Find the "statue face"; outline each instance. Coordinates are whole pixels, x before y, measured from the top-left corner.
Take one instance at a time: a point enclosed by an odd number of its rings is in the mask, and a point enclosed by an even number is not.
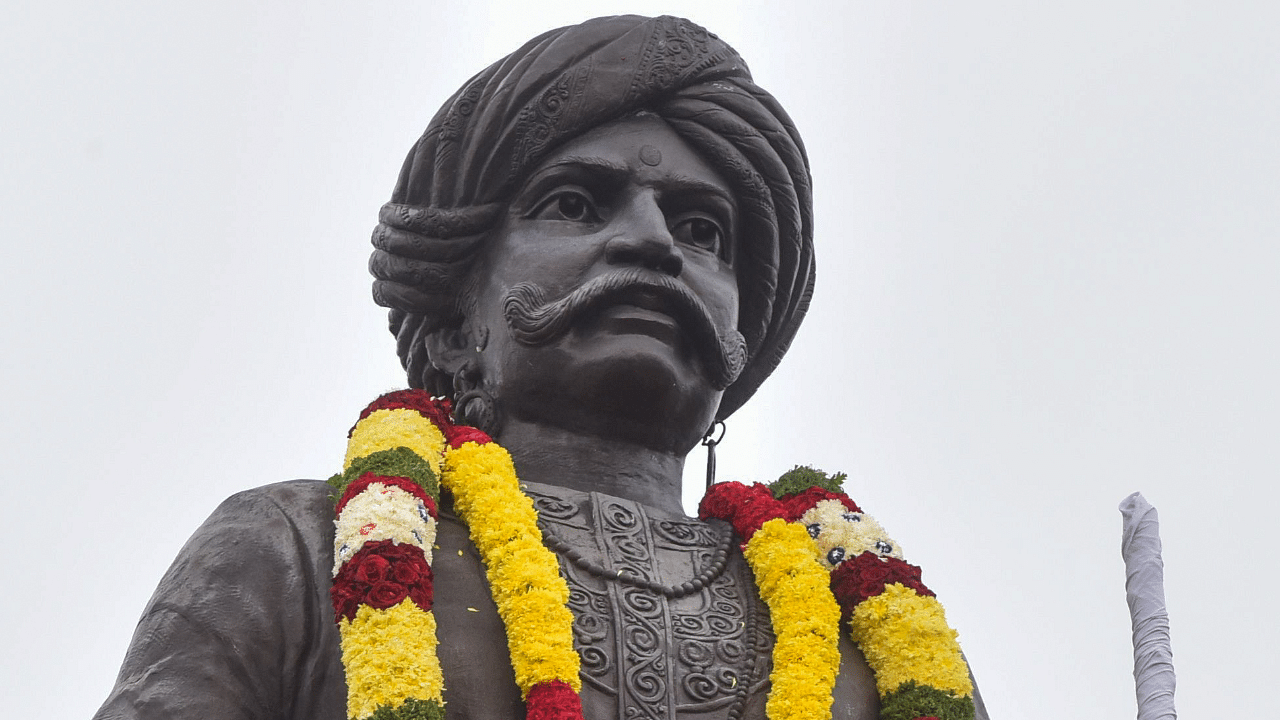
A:
[[[482,379],[508,415],[534,422],[553,422],[575,431],[635,439],[655,449],[688,452],[711,423],[723,390],[741,366],[724,373],[724,355],[742,351],[738,331],[738,288],[733,266],[738,209],[730,185],[662,119],[641,115],[604,125],[559,148],[532,171],[511,202],[503,222],[485,253],[469,326],[479,341]]]

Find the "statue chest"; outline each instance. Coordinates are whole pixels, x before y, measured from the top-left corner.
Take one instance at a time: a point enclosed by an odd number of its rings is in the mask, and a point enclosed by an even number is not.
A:
[[[532,484],[526,489],[537,507],[546,544],[556,552],[569,587],[575,646],[581,658],[582,697],[585,716],[594,720],[730,720],[764,718],[773,635],[767,610],[756,594],[752,578],[727,524],[664,515],[629,501],[605,495],[574,493]],[[466,526],[442,521],[435,564],[437,574],[436,613],[439,621],[440,655],[446,681],[446,709],[449,720],[523,718],[523,707],[511,673],[505,633],[483,580],[483,567],[465,538]]]
[[[664,514],[623,499],[527,483],[525,488],[537,507],[546,544],[555,550],[570,590],[574,643],[581,659],[582,696],[585,718],[596,720],[764,720],[774,637],[768,614],[755,589],[754,581],[727,525]],[[447,720],[523,720],[526,712],[514,679],[506,633],[490,594],[483,566],[462,522],[442,513],[433,565],[436,581],[435,603]],[[845,636],[841,640],[842,663],[834,694],[833,717],[839,720],[873,720],[879,715],[874,680],[861,654]]]
[[[763,703],[773,639],[767,611],[755,593],[753,581],[727,524],[656,515],[642,505],[604,495],[569,495],[531,490],[546,542],[557,554],[570,589],[569,605],[575,617],[573,639],[582,659],[583,699],[587,717],[615,717],[630,720],[673,720],[680,718],[739,718],[755,716],[754,707]]]

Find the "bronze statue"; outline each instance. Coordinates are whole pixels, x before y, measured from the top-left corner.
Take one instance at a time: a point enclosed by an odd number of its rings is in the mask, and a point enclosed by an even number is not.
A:
[[[729,526],[687,518],[679,504],[684,457],[714,425],[742,405],[780,361],[806,310],[814,280],[808,163],[799,136],[781,106],[753,83],[743,59],[718,38],[684,19],[627,17],[598,19],[543,34],[474,77],[442,107],[410,153],[373,236],[374,297],[387,308],[410,385],[454,398],[460,420],[487,431],[509,449],[569,585],[582,671],[585,718],[764,719],[773,631]],[[293,481],[241,493],[226,501],[184,547],[144,614],[114,691],[97,717],[345,718],[345,688],[328,594],[333,555],[332,501],[323,482]],[[434,569],[447,718],[524,718],[524,707],[513,679],[504,634],[467,529],[442,506]],[[857,648],[845,638],[833,707],[836,718],[876,718],[879,705],[871,673]],[[612,569],[625,559],[632,574]]]

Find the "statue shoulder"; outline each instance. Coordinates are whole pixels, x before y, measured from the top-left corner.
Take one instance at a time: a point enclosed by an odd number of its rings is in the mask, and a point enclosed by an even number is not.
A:
[[[341,718],[346,700],[336,632],[328,593],[333,557],[332,503],[325,482],[298,479],[243,491],[226,499],[192,535],[158,585],[141,619],[115,685],[98,718],[189,717],[233,717],[255,720],[277,717]],[[242,708],[243,714],[228,715],[228,708]]]
[[[256,559],[237,573],[239,582],[250,582],[258,573],[257,568],[269,573],[268,566],[311,566],[305,570],[300,567],[296,570],[308,574],[323,568],[326,574],[332,566],[333,505],[330,495],[331,487],[318,480],[291,480],[238,492],[224,500],[186,542],[162,584],[193,571],[203,574],[220,565],[227,564],[229,570],[251,556]],[[272,587],[280,587],[280,577],[264,578]]]
[[[324,481],[308,479],[295,479],[256,487],[235,493],[222,502],[209,519],[227,521],[241,517],[264,518],[277,513],[296,522],[302,522],[311,525],[318,523],[331,523],[333,519],[334,488]]]

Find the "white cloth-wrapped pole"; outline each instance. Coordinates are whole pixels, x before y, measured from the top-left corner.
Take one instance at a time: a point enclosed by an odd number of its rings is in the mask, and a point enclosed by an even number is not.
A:
[[[1174,696],[1175,680],[1163,584],[1163,568],[1157,511],[1136,491],[1118,506],[1123,516],[1122,553],[1126,568],[1126,593],[1131,616],[1134,650],[1134,670],[1139,720],[1175,720]]]

